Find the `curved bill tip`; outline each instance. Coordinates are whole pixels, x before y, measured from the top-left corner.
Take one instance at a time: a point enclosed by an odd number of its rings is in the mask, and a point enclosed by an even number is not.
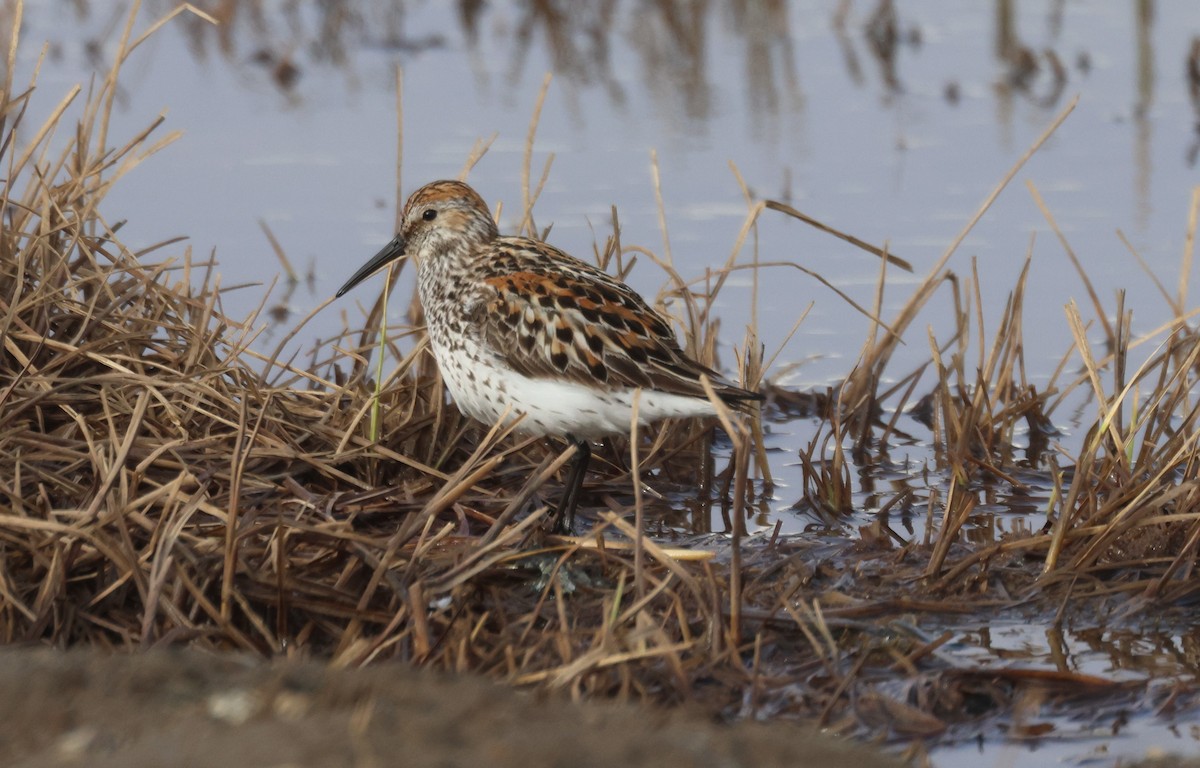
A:
[[[389,263],[404,256],[405,241],[402,236],[398,234],[372,258],[351,276],[347,282],[336,292],[335,298],[339,298],[355,286]]]

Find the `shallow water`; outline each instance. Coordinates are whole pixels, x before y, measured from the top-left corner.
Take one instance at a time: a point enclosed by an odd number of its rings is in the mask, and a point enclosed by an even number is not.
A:
[[[550,242],[585,257],[609,229],[610,205],[620,210],[623,242],[665,253],[650,164],[657,157],[671,256],[685,278],[726,261],[748,210],[731,163],[757,195],[790,201],[802,211],[910,260],[919,275],[931,268],[1000,178],[1073,96],[1079,106],[968,236],[949,266],[964,277],[977,257],[986,324],[992,327],[1031,247],[1034,257],[1026,308],[1026,359],[1033,382],[1046,382],[1071,341],[1062,306],[1087,295],[1026,187],[1035,184],[1108,307],[1122,288],[1138,334],[1169,318],[1165,303],[1115,233],[1121,230],[1172,293],[1175,289],[1200,145],[1200,105],[1185,76],[1200,19],[1187,3],[963,3],[923,0],[898,4],[894,38],[869,32],[876,3],[848,3],[841,23],[834,3],[636,4],[410,4],[380,1],[342,4],[242,3],[222,27],[179,18],[137,51],[125,69],[112,134],[118,144],[166,109],[166,130],[183,130],[183,138],[136,169],[101,207],[109,218],[130,218],[121,238],[135,249],[185,233],[198,257],[216,251],[225,295],[224,308],[234,317],[250,313],[282,270],[259,223],[267,224],[298,271],[312,276],[289,293],[277,286],[268,305],[286,310],[275,324],[264,318],[260,345],[267,348],[325,299],[393,233],[397,192],[396,71],[403,70],[403,189],[458,172],[476,140],[498,137],[470,178],[488,201],[518,211],[525,138],[544,73],[555,74],[537,129],[532,162],[535,178],[552,152],[553,166],[536,210],[539,227],[554,223]],[[928,430],[906,415],[898,423],[917,440],[892,451],[890,465],[855,468],[855,517],[833,525],[804,508],[795,456],[817,429],[814,419],[780,419],[769,430],[778,489],[756,522],[760,532],[852,534],[904,486],[912,491],[907,505],[889,510],[886,523],[907,539],[924,538],[929,493],[944,481],[928,464]],[[811,301],[812,311],[774,365],[780,382],[804,389],[831,385],[851,368],[870,324],[819,283],[795,269],[773,268],[757,284],[757,321],[770,356]],[[42,115],[73,84],[104,70],[124,17],[105,4],[30,0],[26,5],[18,82],[31,74],[40,40],[50,41],[31,115]],[[879,270],[877,259],[794,221],[767,211],[742,259],[799,262],[869,307]],[[978,542],[1043,525],[1047,487],[1033,476],[1023,495],[1000,487],[983,492],[971,535]],[[1048,659],[1043,630],[1034,624],[990,628],[991,646],[971,639],[981,628],[961,627],[963,659],[1004,657],[997,642],[1032,659]],[[1199,753],[1195,734],[1143,713],[1098,761],[1140,754],[1161,735],[1170,750]],[[357,325],[382,281],[378,278],[314,317],[298,340],[299,351]],[[747,271],[735,275],[718,299],[726,364],[754,313],[754,285]],[[925,325],[943,340],[951,328],[948,293],[922,315],[889,370],[897,378],[929,359]],[[1108,677],[1132,668],[1105,643],[1076,642],[1071,664]],[[1093,749],[1092,740],[1040,743],[1020,764],[1055,764]],[[901,306],[917,278],[892,271],[884,318]],[[662,271],[643,263],[631,281],[647,295],[663,287]],[[1128,658],[1161,657],[1157,639],[1139,629]],[[965,744],[934,753],[939,765],[958,765],[973,757]],[[1042,66],[1023,80],[1011,62],[1025,46]],[[1055,414],[1065,442],[1078,424],[1065,407]],[[1194,674],[1189,664],[1151,672],[1155,680]],[[138,27],[170,5],[149,2]],[[404,321],[405,301],[392,301],[393,324]],[[1186,626],[1160,642],[1184,646]]]
[[[973,659],[982,666],[999,663],[1016,668],[1068,672],[1132,684],[1127,694],[1074,702],[1074,706],[1031,707],[1006,722],[981,724],[977,730],[988,750],[968,735],[956,744],[940,747],[935,754],[939,765],[963,765],[980,753],[994,765],[1004,765],[1006,756],[1021,765],[1109,765],[1119,760],[1130,761],[1164,753],[1193,754],[1200,750],[1200,732],[1192,725],[1193,719],[1186,710],[1176,719],[1170,700],[1172,679],[1196,675],[1195,630],[1180,631],[1169,627],[1097,628],[1057,631],[1042,624],[999,620],[965,631],[954,640],[953,654],[964,662]],[[1007,738],[1009,742],[996,749],[997,741]]]

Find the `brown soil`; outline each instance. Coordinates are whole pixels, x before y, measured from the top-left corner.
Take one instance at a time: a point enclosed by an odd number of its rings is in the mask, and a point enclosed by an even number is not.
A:
[[[787,723],[721,725],[693,715],[614,704],[580,703],[513,690],[476,678],[446,676],[389,662],[364,669],[336,669],[314,662],[267,662],[251,657],[176,650],[117,656],[85,650],[14,649],[0,649],[0,742],[6,764],[16,766],[192,766],[496,766],[630,766],[898,766],[892,758]]]

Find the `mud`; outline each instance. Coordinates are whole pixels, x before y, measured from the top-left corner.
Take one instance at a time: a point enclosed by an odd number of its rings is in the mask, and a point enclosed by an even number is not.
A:
[[[388,662],[363,669],[336,669],[313,661],[267,662],[252,657],[177,650],[115,655],[89,650],[5,649],[0,653],[0,737],[6,766],[89,766],[93,767],[236,766],[531,766],[756,766],[896,766],[900,763],[882,754],[786,723],[722,725],[683,711],[658,711],[612,703],[575,703],[562,696],[539,696],[470,677],[451,677]]]

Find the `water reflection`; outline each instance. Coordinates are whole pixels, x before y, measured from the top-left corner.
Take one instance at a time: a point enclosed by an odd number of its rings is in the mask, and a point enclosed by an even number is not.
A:
[[[870,6],[843,0],[826,16],[820,8],[797,9],[780,0],[719,4],[690,0],[636,1],[527,0],[509,5],[460,0],[449,18],[456,28],[431,27],[430,8],[401,0],[306,4],[226,0],[200,4],[218,23],[214,25],[192,15],[181,18],[190,54],[201,63],[215,56],[261,82],[270,82],[289,105],[324,95],[304,82],[306,72],[315,67],[344,70],[352,88],[361,87],[358,60],[365,52],[387,50],[409,59],[455,47],[460,38],[480,89],[489,90],[502,83],[511,96],[548,68],[573,92],[598,87],[620,115],[629,108],[631,89],[643,89],[658,118],[669,125],[681,121],[702,129],[715,112],[718,91],[735,81],[753,133],[764,139],[779,135],[779,115],[803,118],[804,99],[797,34],[826,28],[841,49],[843,74],[855,86],[866,83],[860,51],[865,51],[876,67],[886,106],[906,91],[911,69],[928,78],[919,57],[926,26],[940,22],[927,8],[881,0]],[[991,18],[992,53],[1003,74],[989,89],[994,96],[996,120],[1010,142],[1017,98],[1048,111],[1057,107],[1066,92],[1080,89],[1064,62],[1074,60],[1080,76],[1093,69],[1089,50],[1063,51],[1064,29],[1086,10],[1068,16],[1063,2],[1050,3],[1043,19],[1047,45],[1039,48],[1022,40],[1016,0],[993,0]],[[1155,84],[1155,1],[1135,0],[1133,17],[1135,43],[1134,162],[1140,226],[1149,216]],[[70,4],[73,23],[94,31],[82,41],[85,59],[98,69],[104,67],[103,43],[124,20],[111,6],[80,0]],[[727,35],[737,41],[743,65],[734,79],[714,46]],[[1200,104],[1197,49],[1182,52],[1193,106]],[[959,73],[950,67],[935,87],[952,104],[963,97]],[[162,14],[175,5],[171,0],[156,0],[153,13]],[[633,53],[640,72],[628,71],[624,51]],[[1188,163],[1195,163],[1199,137],[1188,152]]]
[[[747,108],[757,114],[797,108],[803,103],[797,63],[796,32],[826,25],[839,41],[846,75],[857,85],[865,81],[856,47],[860,43],[876,62],[886,91],[904,91],[902,70],[910,60],[897,54],[904,43],[915,52],[921,48],[924,24],[939,21],[920,6],[897,7],[892,0],[878,0],[872,9],[857,8],[852,0],[843,0],[823,19],[819,9],[795,10],[782,0],[758,3],[747,0],[717,5],[697,0],[622,1],[527,0],[509,5],[459,0],[453,19],[484,87],[491,85],[492,59],[481,50],[491,39],[508,49],[505,83],[512,86],[531,75],[539,78],[544,66],[532,64],[532,54],[544,50],[556,75],[578,87],[600,86],[617,106],[627,101],[622,83],[632,82],[615,66],[620,48],[626,45],[637,51],[642,71],[639,81],[663,99],[664,114],[679,112],[692,119],[710,116],[714,83],[729,80],[726,72],[715,77],[712,26],[719,24],[739,41],[745,64],[740,74]],[[203,62],[215,52],[235,66],[274,64],[272,76],[281,91],[290,91],[307,65],[348,69],[362,50],[383,49],[414,56],[451,46],[450,30],[420,31],[427,8],[400,0],[291,4],[262,3],[256,0],[226,0],[196,4],[219,23],[213,25],[195,16],[182,17],[192,55]],[[993,0],[992,53],[1006,74],[995,86],[1002,115],[1007,115],[1012,97],[1019,94],[1048,109],[1058,105],[1069,76],[1064,61],[1074,59],[1080,72],[1090,71],[1091,56],[1085,49],[1069,56],[1051,46],[1038,50],[1020,40],[1016,0]],[[1147,115],[1154,96],[1154,0],[1136,0],[1134,16],[1137,115]],[[102,43],[123,21],[124,10],[80,0],[70,4],[75,24],[86,26],[99,21],[96,33],[82,42],[94,64],[102,67]],[[1060,40],[1066,20],[1062,1],[1051,4],[1045,16],[1045,33],[1052,42]],[[152,11],[160,16],[176,5],[170,0],[156,0]]]
[[[792,35],[793,24],[789,16],[789,4],[783,0],[770,0],[763,2],[741,0],[731,5],[730,12],[733,18],[733,29],[744,37],[745,70],[744,80],[747,84],[747,114],[752,115],[786,113],[801,113],[804,106],[804,97],[801,87]],[[752,120],[752,129],[759,124]]]
[[[529,72],[529,59],[534,53],[544,49],[550,56],[552,70],[559,76],[580,86],[598,85],[605,90],[614,105],[624,104],[624,94],[612,69],[612,38],[616,8],[614,0],[583,2],[544,0],[532,0],[519,4],[513,9],[517,18],[506,35],[510,36],[507,84],[516,90]],[[489,5],[470,3],[462,7],[464,17],[469,13],[475,16],[469,23],[472,28],[477,28],[494,19]],[[481,50],[481,41],[477,35],[469,35],[467,39],[478,76],[484,78],[490,63]],[[540,66],[534,65],[539,71],[531,73],[540,77]]]
[[[1156,628],[1152,626],[1125,627],[1093,626],[1078,628],[1065,628],[1058,624],[1008,622],[1001,620],[994,625],[963,633],[959,641],[978,649],[977,663],[986,664],[989,660],[1025,663],[1062,672],[1102,676],[1112,680],[1162,680],[1166,678],[1188,678],[1200,674],[1200,626],[1192,622],[1173,627]]]
[[[1186,66],[1187,88],[1195,119],[1194,128],[1194,138],[1187,154],[1187,162],[1189,167],[1195,167],[1198,154],[1200,154],[1200,36],[1195,36],[1192,40]]]
[[[1152,180],[1152,150],[1153,128],[1149,115],[1154,99],[1155,74],[1152,30],[1154,18],[1154,0],[1137,0],[1135,8],[1136,65],[1137,98],[1133,112],[1135,127],[1134,150],[1134,180],[1137,204],[1136,210],[1138,227],[1144,228],[1150,216],[1150,191]]]
[[[897,25],[897,13],[891,0],[880,0],[876,9],[868,18],[864,28],[865,36],[869,48],[880,67],[882,80],[889,92],[902,90],[897,74],[896,52],[899,36]]]
[[[665,3],[645,4],[642,17],[629,28],[629,45],[638,55],[641,68],[641,81],[650,91],[650,101],[658,112],[658,116],[672,123],[676,116],[701,121],[709,117],[712,110],[712,98],[706,57],[708,8],[706,3]]]

